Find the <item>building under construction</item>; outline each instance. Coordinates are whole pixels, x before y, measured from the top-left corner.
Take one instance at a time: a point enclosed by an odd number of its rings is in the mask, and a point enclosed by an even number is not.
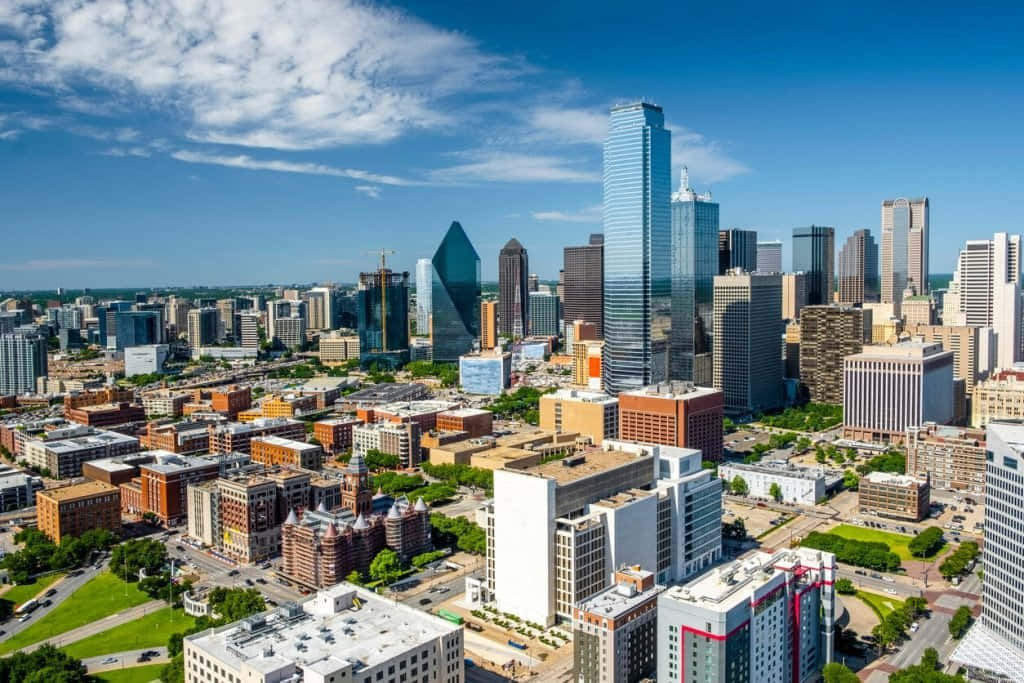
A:
[[[409,320],[408,316],[409,294],[409,272],[398,273],[382,266],[378,271],[360,274],[358,288],[358,325],[361,365],[366,367],[372,364],[386,368],[395,368],[409,361]]]

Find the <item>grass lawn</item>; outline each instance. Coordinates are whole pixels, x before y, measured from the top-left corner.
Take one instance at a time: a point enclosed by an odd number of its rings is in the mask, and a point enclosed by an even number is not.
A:
[[[64,575],[63,571],[41,577],[31,583],[21,584],[14,586],[0,596],[1,598],[12,602],[16,607],[33,598],[45,590]]]
[[[828,531],[844,538],[868,542],[881,542],[889,545],[891,551],[897,554],[901,560],[911,560],[926,561],[934,558],[935,554],[925,557],[914,557],[910,552],[908,546],[913,536],[864,527],[842,524]]]
[[[903,601],[891,596],[858,590],[855,595],[871,608],[876,614],[880,621],[891,612],[903,606]]]
[[[148,596],[137,589],[136,583],[126,584],[108,572],[103,572],[83,585],[49,613],[33,623],[26,629],[0,644],[0,654],[10,652],[30,644],[38,642],[101,619],[150,600]]]
[[[133,621],[121,624],[66,646],[63,650],[71,656],[79,659],[151,647],[165,646],[170,636],[177,632],[182,632],[194,625],[195,621],[193,617],[185,615],[181,609],[173,610],[173,622],[171,618],[172,609],[165,607]]]
[[[159,678],[160,671],[166,665],[162,664],[156,664],[154,665],[146,665],[114,670],[93,674],[93,677],[100,681],[104,681],[108,683],[149,683]]]

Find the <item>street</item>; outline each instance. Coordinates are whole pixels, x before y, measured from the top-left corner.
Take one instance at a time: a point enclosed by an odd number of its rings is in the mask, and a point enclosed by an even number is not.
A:
[[[67,576],[50,587],[58,592],[49,598],[52,604],[46,607],[42,606],[33,611],[29,619],[23,622],[19,621],[16,617],[11,617],[4,626],[5,634],[0,637],[0,641],[8,639],[31,625],[52,611],[72,593],[99,573],[106,570],[106,560],[100,569],[96,569],[94,565],[87,565],[78,576]]]

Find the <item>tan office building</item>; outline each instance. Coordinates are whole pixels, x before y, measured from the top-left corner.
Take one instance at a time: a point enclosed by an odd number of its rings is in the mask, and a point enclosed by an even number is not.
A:
[[[859,479],[859,506],[860,514],[872,514],[884,517],[916,522],[928,516],[930,505],[930,485],[928,480],[906,475],[901,475],[882,472],[872,472]]]
[[[938,342],[942,344],[943,350],[954,352],[954,376],[965,379],[967,394],[973,394],[974,388],[979,378],[979,327],[972,326],[910,325],[909,323],[904,331],[912,337],[920,337],[926,342]]]
[[[906,474],[918,477],[930,477],[931,485],[937,488],[983,493],[985,489],[986,451],[985,430],[936,425],[935,423],[926,423],[922,427],[908,427],[906,443]]]
[[[557,432],[576,432],[590,437],[595,444],[600,444],[605,439],[618,438],[619,420],[619,400],[604,393],[566,389],[549,394],[544,394],[540,399],[540,429]]]
[[[481,324],[480,329],[481,349],[486,350],[495,348],[498,344],[497,317],[497,301],[482,301],[480,305],[481,307]]]
[[[93,529],[106,529],[119,535],[121,530],[121,507],[118,487],[99,481],[88,482],[36,492],[37,520],[37,527],[56,544],[60,544],[63,538],[70,536],[79,536],[86,531]]]
[[[1024,420],[1024,371],[1002,370],[989,379],[976,384],[972,397],[972,406],[971,427],[981,428],[994,421],[1009,420]]]

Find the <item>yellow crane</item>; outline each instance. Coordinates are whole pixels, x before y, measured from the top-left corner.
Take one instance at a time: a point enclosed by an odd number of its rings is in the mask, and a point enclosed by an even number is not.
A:
[[[396,250],[385,248],[381,248],[372,252],[365,252],[369,255],[374,255],[379,256],[380,264],[378,273],[381,290],[381,329],[382,333],[381,344],[381,351],[385,353],[388,349],[387,344],[387,330],[386,326],[387,316],[387,291],[386,274],[389,272],[386,266],[386,256],[395,254]]]

